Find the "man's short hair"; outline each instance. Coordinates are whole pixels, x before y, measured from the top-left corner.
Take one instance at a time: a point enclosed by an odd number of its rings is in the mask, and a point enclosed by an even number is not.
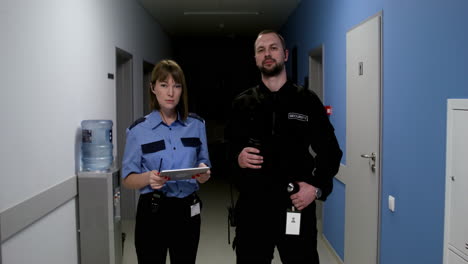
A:
[[[286,50],[285,40],[284,39],[277,31],[269,29],[261,31],[257,36],[257,40],[261,35],[269,34],[272,33],[277,35],[281,42],[283,49],[284,50]],[[254,45],[255,47],[255,44]]]

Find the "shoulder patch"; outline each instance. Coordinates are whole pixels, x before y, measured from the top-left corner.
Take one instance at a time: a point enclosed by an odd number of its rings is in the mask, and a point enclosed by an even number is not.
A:
[[[146,117],[143,117],[138,119],[129,127],[129,131],[130,130],[140,123],[144,122],[146,119]]]
[[[205,123],[205,120],[201,117],[198,115],[194,113],[189,113],[188,116],[192,118],[196,119],[202,122],[203,123]]]

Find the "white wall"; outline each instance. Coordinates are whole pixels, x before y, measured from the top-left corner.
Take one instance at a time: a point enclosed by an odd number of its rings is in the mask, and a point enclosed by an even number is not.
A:
[[[115,48],[119,47],[133,55],[134,83],[135,90],[142,86],[142,61],[155,62],[170,55],[169,39],[156,22],[133,0],[40,0],[5,0],[0,4],[0,93],[0,162],[2,170],[0,178],[0,213],[76,175],[76,149],[77,133],[82,119],[107,119],[116,120],[115,80],[107,79],[107,73],[115,73]],[[45,239],[51,244],[61,244],[64,255],[75,256],[77,247],[75,234],[76,223],[68,218],[75,218],[74,200],[54,211],[57,222],[63,217],[62,228],[69,232],[58,232],[45,216],[39,224],[35,224],[2,244],[3,264],[18,263],[14,259],[24,259],[24,254],[37,254],[34,259],[42,259],[41,263],[57,263],[49,250],[28,252],[12,246],[18,244],[41,245]],[[142,95],[138,92],[134,95],[136,116],[142,115]],[[38,232],[54,234],[46,238],[28,235]],[[77,263],[74,258],[66,263]]]
[[[64,264],[73,263],[77,263],[78,253],[76,246],[76,231],[74,227],[76,226],[75,212],[75,201],[70,201],[33,224],[28,228],[20,232],[8,240],[2,247],[3,264],[41,263],[52,263],[56,264],[60,263]]]

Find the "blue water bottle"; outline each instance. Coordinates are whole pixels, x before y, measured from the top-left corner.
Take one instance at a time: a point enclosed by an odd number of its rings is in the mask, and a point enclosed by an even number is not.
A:
[[[112,128],[113,124],[112,120],[84,120],[81,122],[82,132],[82,145],[81,149],[82,163],[82,169],[85,171],[97,171],[106,170],[111,167],[113,160]]]

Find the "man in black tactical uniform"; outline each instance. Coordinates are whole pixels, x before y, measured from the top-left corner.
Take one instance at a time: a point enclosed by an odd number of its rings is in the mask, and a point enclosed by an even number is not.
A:
[[[284,40],[276,31],[267,30],[260,33],[255,42],[255,57],[256,63],[261,72],[262,80],[260,84],[243,92],[234,99],[230,122],[226,130],[230,149],[230,158],[233,164],[234,181],[239,191],[239,198],[236,205],[236,236],[234,242],[238,263],[271,263],[276,245],[283,263],[299,263],[318,264],[315,199],[325,200],[332,190],[334,177],[338,171],[342,154],[335,136],[333,127],[320,100],[314,93],[287,80],[284,63],[288,60],[288,52],[285,48]],[[309,146],[314,151],[315,157],[310,153]],[[288,189],[288,185],[295,186],[294,190]]]

